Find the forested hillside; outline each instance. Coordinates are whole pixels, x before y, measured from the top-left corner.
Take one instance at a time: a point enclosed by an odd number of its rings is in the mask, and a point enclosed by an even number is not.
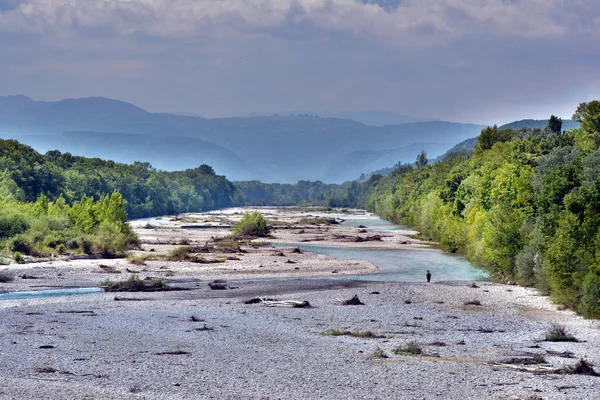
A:
[[[235,182],[235,186],[240,190],[245,205],[260,206],[287,206],[298,205],[317,206],[359,208],[364,207],[366,196],[382,176],[374,176],[365,182],[352,181],[341,184],[326,184],[320,181],[311,182],[307,181],[300,181],[295,184],[268,184],[256,181]]]
[[[382,178],[368,198],[366,207],[387,219],[405,223],[441,242],[447,250],[466,254],[475,265],[486,268],[498,277],[537,287],[560,303],[577,310],[587,317],[600,317],[600,102],[593,101],[579,105],[573,119],[582,123],[579,128],[563,132],[560,119],[552,117],[546,129],[501,130],[495,126],[484,129],[473,152],[452,154],[436,164],[415,169],[405,166],[396,168],[388,177]]]
[[[176,172],[167,172],[155,170],[149,163],[143,162],[125,164],[93,158],[86,158],[56,151],[50,151],[43,155],[15,140],[0,140],[0,200],[14,200],[22,202],[33,202],[42,194],[53,200],[62,195],[69,204],[86,196],[97,199],[116,190],[122,194],[127,203],[126,208],[130,218],[136,218],[226,207],[232,205],[235,192],[234,185],[223,176],[216,175],[215,171],[209,166],[203,165],[197,168]]]
[[[137,162],[130,165],[107,161],[74,156],[56,151],[51,151],[43,155],[24,145],[12,140],[0,140],[0,248],[10,252],[15,260],[20,260],[23,255],[44,256],[65,253],[102,253],[106,255],[121,254],[137,242],[127,224],[126,219],[212,209],[233,205],[236,189],[225,177],[216,175],[211,166],[203,165],[198,168],[175,172],[157,171],[147,163]]]

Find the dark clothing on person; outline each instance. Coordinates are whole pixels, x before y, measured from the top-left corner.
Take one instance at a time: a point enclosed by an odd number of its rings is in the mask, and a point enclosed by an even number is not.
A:
[[[428,270],[426,274],[427,282],[430,282],[431,278],[431,274]]]

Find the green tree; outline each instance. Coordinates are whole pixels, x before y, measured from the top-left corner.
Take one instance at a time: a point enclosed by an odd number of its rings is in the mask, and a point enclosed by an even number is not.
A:
[[[553,115],[552,115],[549,120],[548,127],[549,130],[554,133],[560,134],[562,131],[562,119]]]
[[[416,160],[416,164],[417,168],[421,168],[425,167],[428,163],[428,161],[426,153],[423,149],[417,156]]]

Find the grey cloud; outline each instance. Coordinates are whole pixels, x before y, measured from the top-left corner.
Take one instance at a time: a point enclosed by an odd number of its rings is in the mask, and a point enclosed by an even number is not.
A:
[[[539,37],[563,35],[567,28],[560,23],[555,11],[562,10],[563,0],[517,0],[510,2],[503,0],[379,0],[375,1],[355,0],[166,0],[97,1],[85,0],[27,0],[21,2],[19,7],[9,7],[0,14],[0,28],[9,31],[56,32],[111,30],[117,35],[146,34],[154,36],[176,38],[201,36],[209,33],[218,36],[228,36],[255,30],[265,33],[272,29],[277,32],[283,27],[308,22],[320,29],[362,37],[384,39],[396,44],[413,43],[422,37],[428,42],[482,32],[514,36]]]

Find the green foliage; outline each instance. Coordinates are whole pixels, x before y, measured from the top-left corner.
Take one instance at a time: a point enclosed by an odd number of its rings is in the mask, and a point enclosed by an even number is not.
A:
[[[478,140],[478,144],[476,146],[476,150],[481,151],[490,150],[496,143],[501,142],[506,142],[511,140],[514,135],[514,131],[507,129],[499,130],[498,126],[494,125],[493,127],[488,127],[482,130]]]
[[[216,175],[211,166],[203,165],[195,169],[175,172],[157,171],[147,163],[139,162],[130,165],[92,158],[79,157],[54,150],[42,155],[16,141],[0,139],[0,201],[13,202],[35,202],[33,213],[57,216],[65,216],[67,206],[79,201],[81,208],[74,211],[76,223],[83,231],[93,229],[91,220],[96,217],[89,215],[89,202],[103,200],[103,206],[95,210],[103,214],[97,218],[114,222],[123,221],[125,216],[136,218],[212,209],[231,206],[236,198],[241,202],[239,192],[225,177]]]
[[[405,346],[399,347],[393,350],[393,353],[399,355],[422,355],[423,353],[423,349],[421,344],[417,342],[413,341],[409,341]]]
[[[485,128],[479,138],[479,145],[469,158],[459,155],[447,158],[426,168],[406,169],[379,179],[368,191],[365,201],[366,208],[387,219],[412,226],[424,235],[440,242],[445,249],[466,254],[471,262],[490,271],[498,278],[536,287],[560,303],[578,311],[587,317],[600,318],[600,157],[598,129],[593,123],[600,112],[600,101],[581,104],[576,114],[583,127],[560,133],[560,118],[551,118],[549,129],[521,129],[517,131],[499,130],[496,126]]]
[[[562,130],[562,119],[553,115],[552,115],[549,120],[548,127],[549,130],[554,133],[560,134]]]
[[[22,233],[26,231],[29,227],[30,223],[24,214],[20,213],[16,213],[9,210],[3,209],[0,215],[0,240],[9,238]]]
[[[280,206],[303,205],[352,208],[363,207],[366,197],[370,190],[382,176],[373,176],[366,182],[361,183],[354,181],[341,184],[325,184],[319,181],[313,182],[299,181],[295,184],[267,184],[256,181],[240,182],[235,182],[239,195],[237,202],[241,204],[257,206]]]
[[[545,336],[544,340],[552,342],[577,342],[578,340],[572,335],[568,332],[565,326],[558,324],[552,324],[549,329]]]
[[[255,212],[244,214],[243,216],[236,224],[233,228],[233,232],[235,236],[265,237],[269,234],[269,229],[267,221],[261,213]]]
[[[428,161],[426,153],[423,149],[417,156],[416,158],[416,162],[415,163],[417,168],[421,168],[425,167],[428,163]]]

